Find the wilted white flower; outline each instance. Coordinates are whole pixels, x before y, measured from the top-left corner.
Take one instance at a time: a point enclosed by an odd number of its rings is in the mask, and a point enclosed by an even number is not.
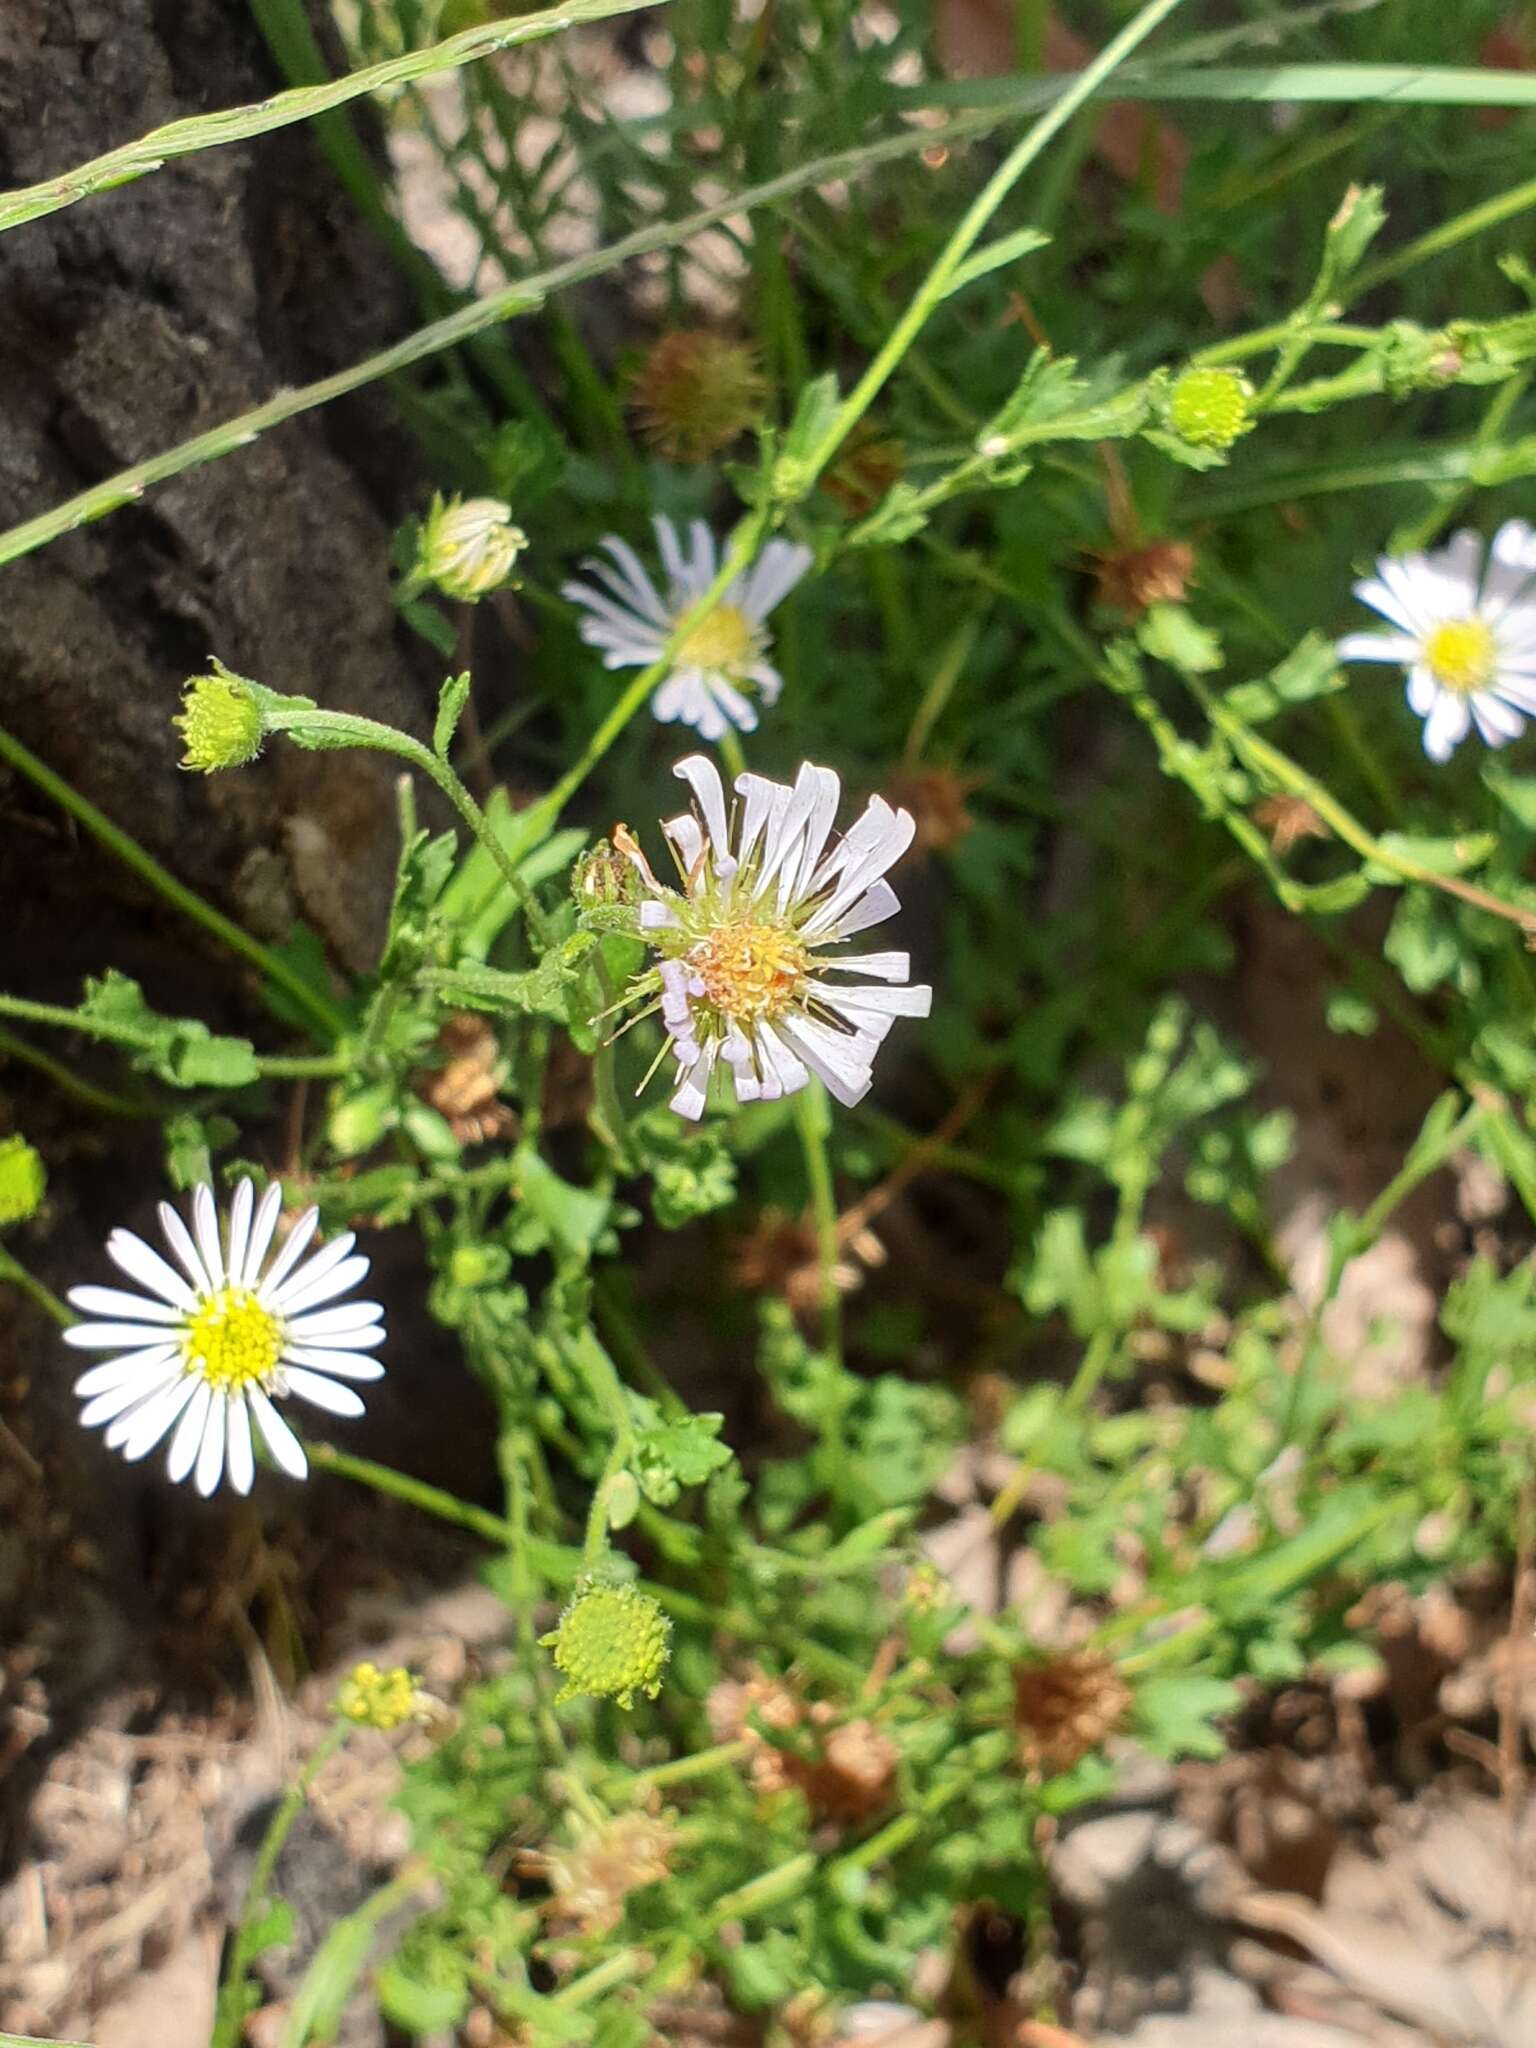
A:
[[[772,644],[764,621],[810,567],[813,552],[804,546],[773,539],[750,568],[730,582],[713,610],[690,632],[678,650],[674,666],[650,700],[657,721],[686,723],[714,743],[732,727],[748,733],[756,729],[758,712],[744,689],[751,684],[770,707],[781,693],[782,677],[766,658]],[[720,569],[717,543],[704,521],[692,521],[687,552],[672,520],[659,515],[652,520],[669,586],[664,601],[631,546],[613,535],[602,540],[613,562],[590,558],[582,565],[595,582],[569,581],[561,592],[585,613],[579,631],[587,643],[603,650],[606,668],[645,667],[658,660],[678,620],[705,594]]]
[[[263,1274],[283,1199],[280,1184],[270,1186],[257,1206],[248,1179],[236,1186],[223,1235],[211,1190],[205,1184],[194,1191],[191,1232],[171,1205],[162,1202],[158,1215],[174,1266],[131,1231],[116,1229],[107,1241],[107,1255],[144,1293],[88,1285],[71,1289],[68,1299],[88,1318],[64,1331],[64,1342],[78,1349],[116,1354],[82,1374],[73,1389],[85,1402],[79,1421],[88,1428],[106,1422],[106,1443],[132,1461],[146,1455],[173,1430],[166,1470],[174,1482],[192,1473],[199,1493],[212,1495],[225,1471],[238,1493],[249,1493],[254,1478],[253,1421],[277,1465],[298,1480],[307,1476],[306,1454],[273,1403],[291,1394],[337,1416],[359,1417],[364,1403],[346,1381],[377,1380],[385,1368],[368,1353],[384,1340],[379,1303],[338,1300],[365,1278],[370,1261],[353,1253],[355,1237],[348,1232],[300,1263],[315,1233],[318,1210],[301,1215]]]
[[[1377,576],[1355,584],[1355,596],[1388,619],[1395,632],[1350,634],[1336,646],[1341,661],[1388,661],[1405,667],[1409,705],[1424,721],[1423,743],[1429,758],[1445,762],[1474,723],[1485,743],[1496,748],[1521,735],[1526,717],[1536,717],[1536,531],[1519,519],[1500,526],[1485,557],[1481,538],[1473,531],[1460,531],[1443,550],[1378,559]]]
[[[471,603],[505,582],[527,543],[527,535],[511,522],[511,506],[491,498],[445,500],[435,497],[419,538],[420,571],[451,599]]]
[[[614,841],[636,865],[646,887],[638,922],[662,959],[636,993],[654,992],[677,1064],[673,1109],[694,1120],[702,1114],[714,1065],[724,1059],[739,1103],[787,1097],[818,1076],[840,1103],[853,1107],[871,1087],[871,1061],[897,1016],[926,1017],[933,994],[928,986],[908,986],[909,955],[899,951],[840,953],[831,949],[891,916],[900,905],[884,874],[912,843],[913,817],[875,796],[844,837],[832,839],[841,786],[835,771],[805,764],[792,787],[746,772],[736,778],[740,812],[728,819],[722,780],[709,758],[691,755],[673,770],[693,789],[697,809],[663,823],[681,876],[681,889],[661,884],[628,831],[619,827]]]

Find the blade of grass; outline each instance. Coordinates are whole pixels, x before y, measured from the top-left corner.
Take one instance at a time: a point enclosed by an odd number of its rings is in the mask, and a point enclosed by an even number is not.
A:
[[[504,49],[556,34],[569,27],[596,22],[665,0],[567,0],[546,12],[510,20],[495,20],[466,30],[442,42],[324,84],[296,88],[257,103],[178,120],[58,176],[0,196],[0,232],[73,205],[90,195],[156,172],[173,159],[258,136],[327,113],[361,97],[402,83],[448,71]]]

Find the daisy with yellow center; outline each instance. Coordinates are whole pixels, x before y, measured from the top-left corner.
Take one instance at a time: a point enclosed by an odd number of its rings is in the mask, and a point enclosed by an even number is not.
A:
[[[908,985],[909,956],[902,951],[844,952],[845,941],[891,916],[900,905],[885,875],[913,841],[913,818],[876,796],[843,838],[833,837],[841,786],[835,772],[806,763],[791,787],[748,772],[736,777],[734,815],[728,815],[722,779],[710,759],[691,755],[673,770],[692,787],[696,809],[663,823],[682,887],[661,884],[627,829],[615,828],[615,844],[634,864],[644,888],[639,925],[660,958],[634,992],[655,997],[677,1066],[672,1108],[693,1120],[703,1114],[712,1073],[723,1061],[738,1103],[784,1098],[818,1076],[837,1100],[851,1108],[869,1091],[872,1059],[898,1016],[924,1017],[931,1007],[931,988]]]
[[[254,1480],[253,1426],[276,1464],[295,1479],[307,1476],[307,1457],[274,1403],[293,1395],[335,1416],[360,1417],[364,1403],[348,1382],[381,1378],[384,1368],[370,1353],[385,1339],[380,1304],[342,1300],[369,1271],[349,1232],[305,1259],[319,1216],[313,1207],[298,1218],[268,1264],[283,1201],[280,1184],[271,1185],[257,1205],[250,1180],[236,1187],[223,1230],[210,1188],[194,1191],[191,1230],[167,1203],[158,1212],[171,1261],[126,1229],[112,1232],[106,1255],[143,1293],[91,1285],[72,1288],[68,1300],[86,1319],[64,1331],[65,1342],[76,1349],[114,1354],[76,1380],[83,1426],[107,1425],[105,1441],[130,1461],[144,1457],[170,1434],[167,1473],[177,1483],[191,1474],[198,1492],[210,1496],[226,1473],[237,1492],[248,1493]]]
[[[773,539],[750,569],[732,580],[714,609],[684,638],[671,671],[651,698],[652,711],[659,722],[682,722],[713,743],[732,728],[751,733],[758,723],[752,692],[770,707],[781,693],[782,677],[767,659],[772,644],[764,621],[810,567],[812,553],[804,546]],[[632,547],[613,535],[599,543],[613,559],[590,558],[582,565],[592,581],[569,581],[561,592],[583,612],[579,631],[589,645],[602,649],[606,668],[643,667],[657,661],[677,622],[707,592],[719,569],[717,541],[703,521],[694,520],[685,539],[671,520],[660,516],[652,520],[668,586],[663,599]]]
[[[1485,743],[1496,748],[1521,735],[1526,717],[1536,717],[1536,531],[1518,519],[1501,525],[1486,553],[1477,534],[1463,530],[1442,550],[1379,559],[1376,576],[1355,585],[1355,596],[1388,619],[1393,632],[1352,634],[1338,643],[1340,660],[1399,663],[1407,672],[1408,704],[1424,721],[1423,746],[1431,759],[1443,763],[1474,725]]]

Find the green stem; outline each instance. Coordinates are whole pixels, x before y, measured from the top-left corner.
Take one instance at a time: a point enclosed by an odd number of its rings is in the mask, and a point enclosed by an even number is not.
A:
[[[1059,131],[1155,28],[1172,14],[1182,0],[1148,0],[1132,20],[1081,73],[1020,140],[969,207],[875,357],[806,458],[805,491],[810,489],[827,463],[886,383],[932,314],[953,288],[960,267],[1013,187]]]
[[[1403,881],[1437,889],[1516,926],[1529,938],[1536,936],[1536,914],[1456,876],[1440,874],[1378,839],[1335,799],[1323,784],[1253,731],[1194,676],[1184,678],[1212,722],[1253,766],[1281,788],[1306,800],[1337,837],[1372,864],[1385,869]]]
[[[0,1013],[25,1021],[81,1032],[101,1041],[149,1051],[158,1043],[154,1034],[126,1025],[111,1024],[82,1011],[0,994]],[[348,1071],[351,1061],[347,1053],[310,1056],[257,1055],[255,1061],[260,1077],[282,1079],[338,1077]]]
[[[447,798],[491,858],[535,935],[547,943],[549,936],[547,921],[533,894],[480,807],[449,763],[411,736],[387,724],[352,713],[330,711],[302,701],[268,696],[264,705],[270,728],[288,733],[299,745],[342,746],[383,752],[403,760],[427,776]]]
[[[566,4],[512,21],[496,20],[468,29],[429,48],[408,53],[334,81],[275,94],[259,102],[175,121],[50,179],[0,195],[0,232],[78,203],[92,193],[119,186],[160,170],[168,161],[255,137],[320,116],[370,94],[457,68],[507,48],[654,4],[652,0],[566,0]]]
[[[109,819],[11,735],[0,728],[0,756],[73,817],[103,847],[175,907],[249,962],[305,1011],[326,1039],[335,1040],[346,1027],[341,1011],[320,995],[283,959],[179,881]]]
[[[840,1252],[836,1195],[826,1143],[830,1120],[823,1085],[814,1082],[794,1097],[795,1118],[805,1165],[810,1202],[816,1230],[820,1276],[822,1344],[832,1359],[841,1362],[841,1306],[835,1276]]]
[[[312,1468],[354,1480],[475,1534],[500,1549],[510,1548],[518,1535],[513,1524],[436,1487],[371,1460],[341,1451],[326,1443],[308,1442],[305,1447]]]
[[[21,1038],[0,1027],[0,1053],[30,1066],[90,1108],[106,1115],[130,1119],[146,1118],[156,1113],[151,1107],[111,1093],[83,1079],[63,1064]]]
[[[320,1770],[340,1746],[347,1732],[346,1724],[338,1719],[323,1737],[283,1797],[268,1826],[247,1887],[240,1920],[218,1997],[218,2007],[210,2048],[235,2048],[245,2035],[244,1998],[247,1973],[253,1957],[255,1929],[269,1906],[269,1888],[282,1848]]]
[[[65,1304],[27,1270],[4,1245],[0,1245],[0,1283],[8,1283],[29,1298],[45,1313],[65,1329],[78,1320]]]

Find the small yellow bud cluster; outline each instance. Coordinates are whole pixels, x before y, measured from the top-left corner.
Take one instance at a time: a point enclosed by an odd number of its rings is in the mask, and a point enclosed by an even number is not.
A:
[[[358,1724],[390,1731],[412,1717],[416,1704],[416,1692],[409,1672],[402,1666],[383,1671],[370,1662],[360,1662],[337,1692],[336,1707],[344,1717]]]
[[[567,1681],[558,1697],[559,1703],[578,1696],[614,1699],[622,1708],[629,1709],[637,1692],[655,1698],[669,1658],[671,1623],[655,1599],[631,1585],[609,1586],[589,1583],[578,1589],[554,1630],[540,1640],[552,1650],[555,1664]]]
[[[183,710],[173,721],[184,736],[183,768],[207,774],[248,764],[259,755],[265,735],[265,723],[259,703],[247,682],[215,661],[213,673],[192,678],[184,685]]]
[[[1246,377],[1233,368],[1222,366],[1190,368],[1177,378],[1168,397],[1168,421],[1176,433],[1191,446],[1221,450],[1229,447],[1251,427],[1250,408],[1254,390]]]
[[[19,1134],[0,1141],[0,1226],[28,1221],[41,1206],[46,1188],[46,1173],[41,1159],[33,1147]]]
[[[507,581],[520,553],[528,544],[527,535],[511,522],[511,507],[492,498],[444,499],[436,497],[420,534],[419,570],[442,594],[455,601],[474,602]]]

